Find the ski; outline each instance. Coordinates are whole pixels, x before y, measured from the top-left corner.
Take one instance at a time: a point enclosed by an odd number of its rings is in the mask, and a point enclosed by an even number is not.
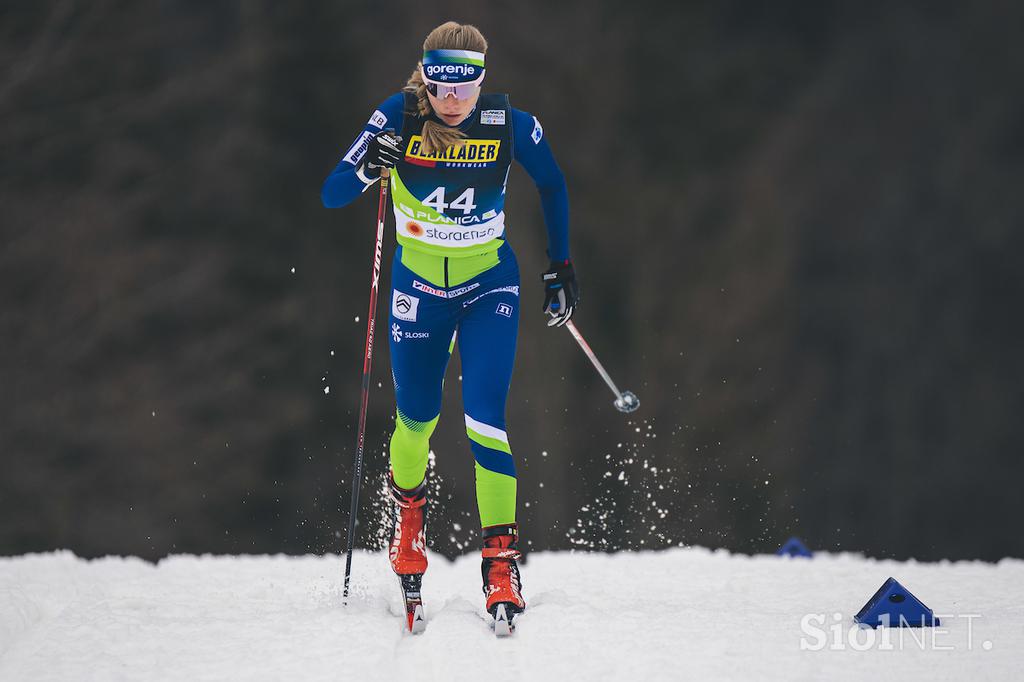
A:
[[[421,596],[422,574],[411,574],[409,575],[399,575],[400,585],[405,606],[406,627],[411,634],[420,634],[425,631],[426,625]]]
[[[508,610],[506,604],[501,603],[496,606],[493,616],[493,626],[495,637],[505,637],[509,636],[515,631],[514,614]]]

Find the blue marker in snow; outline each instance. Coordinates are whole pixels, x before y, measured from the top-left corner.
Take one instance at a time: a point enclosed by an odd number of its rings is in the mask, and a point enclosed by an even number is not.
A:
[[[854,621],[874,629],[880,626],[897,627],[928,627],[940,625],[940,620],[934,616],[933,611],[924,604],[897,581],[890,576],[855,616]]]
[[[813,558],[813,552],[807,548],[805,544],[797,537],[793,536],[788,540],[777,550],[776,554],[780,556],[787,556]]]

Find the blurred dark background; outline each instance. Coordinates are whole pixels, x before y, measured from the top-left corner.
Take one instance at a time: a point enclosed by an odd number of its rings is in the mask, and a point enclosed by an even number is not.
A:
[[[520,518],[527,549],[640,549],[692,543],[746,552],[772,551],[791,533],[815,548],[924,559],[1024,557],[1022,474],[1022,218],[1024,214],[1024,5],[1018,2],[599,2],[433,3],[12,0],[0,17],[0,555],[67,547],[82,555],[190,552],[337,552],[344,546],[376,202],[373,192],[341,211],[321,208],[319,186],[378,103],[404,85],[427,31],[448,18],[477,24],[490,40],[487,86],[539,117],[570,184],[573,253],[584,292],[577,323],[619,384],[639,394],[642,409],[627,419],[566,331],[544,328],[538,275],[546,264],[540,206],[530,179],[517,166],[510,181],[509,233],[523,269],[524,314],[508,424],[520,471]],[[437,478],[430,544],[450,556],[477,547],[472,458],[464,435],[455,361],[434,446]],[[378,485],[394,413],[387,350],[379,344],[371,404],[361,545],[380,542]]]

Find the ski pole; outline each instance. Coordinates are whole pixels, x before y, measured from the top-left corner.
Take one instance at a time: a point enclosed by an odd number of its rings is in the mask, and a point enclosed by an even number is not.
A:
[[[382,255],[382,246],[385,222],[385,212],[388,191],[389,169],[382,166],[380,176],[381,180],[379,199],[375,250],[373,260],[370,295],[361,390],[361,397],[351,499],[351,505],[348,531],[343,596],[343,604],[347,605],[359,499],[364,453],[366,417],[367,413],[377,304]]]
[[[614,403],[615,408],[621,412],[628,413],[635,411],[639,406],[639,400],[632,392],[619,390],[573,322],[569,320],[565,325],[585,354],[590,360],[600,375],[616,397]]]

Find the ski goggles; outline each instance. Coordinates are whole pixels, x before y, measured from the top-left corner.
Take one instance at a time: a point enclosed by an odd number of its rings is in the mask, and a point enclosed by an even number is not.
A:
[[[480,89],[480,83],[483,79],[482,74],[477,81],[471,83],[453,84],[441,84],[429,81],[424,78],[427,91],[433,96],[443,100],[450,95],[459,100],[469,99],[477,94]]]
[[[425,51],[421,64],[421,75],[430,94],[441,99],[450,95],[458,99],[467,99],[477,94],[485,73],[483,53],[466,50],[452,50],[446,49]]]

